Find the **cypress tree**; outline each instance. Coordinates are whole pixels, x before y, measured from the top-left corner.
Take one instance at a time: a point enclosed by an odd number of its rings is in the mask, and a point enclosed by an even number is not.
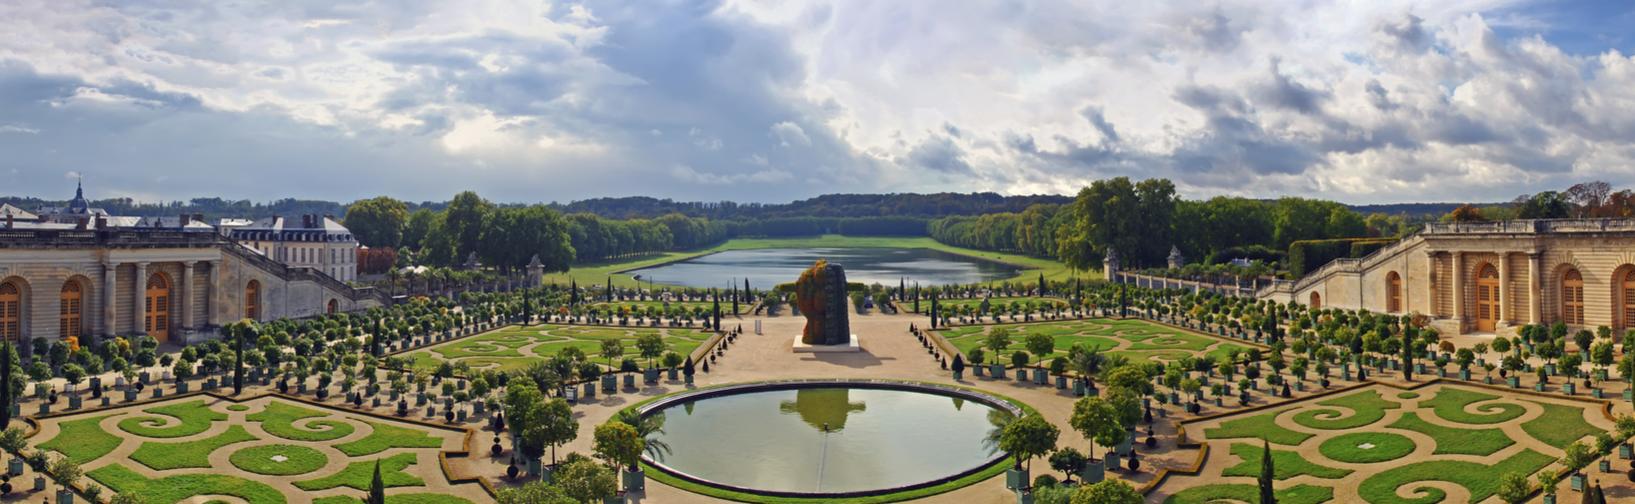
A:
[[[1402,335],[1402,354],[1403,376],[1405,381],[1411,381],[1413,369],[1413,343],[1416,338],[1415,336],[1416,330],[1412,326],[1403,328]]]
[[[1046,288],[1046,281],[1044,276],[1041,271],[1039,275],[1037,297],[1044,297]]]
[[[721,313],[718,293],[712,289],[712,297],[713,303],[712,307],[713,317],[713,322],[712,326],[717,332],[721,332]]]
[[[732,313],[736,316],[739,312],[739,295],[736,283],[734,283],[732,293]]]
[[[1261,473],[1258,479],[1259,493],[1259,504],[1276,504],[1276,500],[1273,493],[1273,479],[1274,469],[1272,455],[1269,448],[1269,444],[1263,439],[1263,459]]]
[[[384,484],[381,476],[379,459],[377,459],[365,504],[385,504]]]
[[[249,327],[247,322],[241,322],[238,324],[230,325],[229,327],[235,337],[235,356],[234,385],[234,395],[242,394],[243,382],[244,360],[243,356],[244,344],[244,340]]]
[[[12,359],[13,348],[10,341],[5,341],[0,347],[0,429],[4,429],[9,423],[11,419],[12,387],[13,376]]]

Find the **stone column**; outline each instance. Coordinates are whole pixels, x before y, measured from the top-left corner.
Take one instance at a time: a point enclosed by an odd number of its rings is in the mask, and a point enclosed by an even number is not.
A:
[[[133,334],[146,335],[145,320],[146,313],[145,298],[145,287],[149,262],[137,262],[133,281],[133,291],[132,295],[133,303]]]
[[[222,280],[221,273],[221,267],[222,261],[219,260],[207,261],[209,268],[209,279],[204,293],[206,297],[205,304],[205,317],[202,326],[206,326],[213,325],[218,315],[220,309],[217,303],[218,295],[217,290]]]
[[[117,271],[119,266],[118,262],[109,261],[103,264],[104,272],[101,298],[103,311],[103,334],[109,336],[116,336],[117,326]]]
[[[194,263],[185,261],[180,264],[182,268],[180,296],[180,327],[184,330],[194,330],[193,315],[193,302],[195,298],[194,287]]]
[[[1514,319],[1511,308],[1508,303],[1509,299],[1508,289],[1510,288],[1509,284],[1512,276],[1510,264],[1508,260],[1508,252],[1500,252],[1499,279],[1499,287],[1497,295],[1497,300],[1499,304],[1500,310],[1496,318],[1500,321],[1509,321]]]
[[[1452,256],[1452,276],[1451,281],[1453,318],[1459,322],[1460,332],[1464,330],[1465,313],[1464,270],[1464,258],[1461,252],[1453,251]]]
[[[1541,252],[1532,252],[1528,254],[1529,260],[1528,280],[1529,286],[1529,312],[1531,324],[1542,324],[1542,300],[1543,296],[1540,271],[1541,259]]]
[[[1426,298],[1427,303],[1426,314],[1433,318],[1438,316],[1436,290],[1436,251],[1428,250],[1425,253],[1427,265]]]

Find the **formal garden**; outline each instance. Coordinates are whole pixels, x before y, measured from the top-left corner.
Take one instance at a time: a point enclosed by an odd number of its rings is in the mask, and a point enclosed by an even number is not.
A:
[[[1238,355],[1258,346],[1198,334],[1137,319],[1119,319],[1098,318],[1077,320],[999,325],[967,325],[942,329],[937,332],[961,352],[969,363],[997,362],[1015,365],[1018,352],[1022,354],[1027,365],[1053,365],[1058,358],[1071,370],[1074,362],[1069,357],[1075,348],[1109,357],[1117,357],[1138,362],[1170,362],[1189,357],[1213,362],[1235,360]]]
[[[88,499],[117,494],[135,498],[132,502],[171,503],[197,498],[233,497],[252,504],[298,502],[337,504],[361,501],[379,477],[391,503],[468,503],[487,495],[478,484],[468,479],[453,483],[440,465],[440,453],[461,450],[468,432],[464,429],[411,422],[270,396],[239,401],[208,395],[196,395],[119,407],[42,418],[38,432],[26,441],[36,446],[24,460],[38,471],[47,469],[62,488],[80,486]]]
[[[1594,460],[1612,454],[1622,439],[1635,432],[1635,421],[1625,417],[1617,421],[1603,413],[1599,402],[1510,393],[1501,389],[1440,383],[1412,389],[1378,385],[1341,390],[1320,397],[1183,423],[1190,440],[1208,445],[1209,460],[1196,477],[1178,478],[1177,490],[1168,492],[1167,502],[1177,504],[1255,497],[1267,454],[1272,458],[1271,470],[1280,503],[1359,502],[1386,504],[1449,502],[1477,502],[1496,496],[1508,503],[1526,499],[1536,478],[1552,493],[1559,474],[1564,471],[1575,489],[1586,489],[1588,472],[1606,473],[1608,467],[1589,467]]]
[[[661,328],[544,324],[510,326],[479,335],[415,350],[402,356],[413,369],[431,372],[446,364],[471,370],[507,372],[521,370],[534,363],[563,354],[575,360],[600,365],[606,370],[635,371],[631,366],[652,367],[648,364],[660,364],[667,368],[678,366],[701,345],[708,341],[714,332],[688,328]]]

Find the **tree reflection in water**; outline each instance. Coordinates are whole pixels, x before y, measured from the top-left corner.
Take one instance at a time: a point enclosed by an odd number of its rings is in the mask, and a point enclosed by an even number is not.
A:
[[[849,389],[837,388],[797,389],[795,401],[782,401],[778,409],[784,414],[797,414],[801,420],[819,431],[837,432],[843,430],[848,416],[854,412],[862,412],[866,410],[866,404],[862,402],[849,402]]]

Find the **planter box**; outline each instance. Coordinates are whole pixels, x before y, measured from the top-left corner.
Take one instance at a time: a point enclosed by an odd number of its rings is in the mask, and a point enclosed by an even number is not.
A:
[[[1082,484],[1087,485],[1099,482],[1105,479],[1105,467],[1103,461],[1097,460],[1087,461],[1080,473]]]
[[[1570,381],[1563,385],[1563,390],[1565,394],[1570,395],[1575,395],[1576,391],[1576,384]]]
[[[659,380],[659,370],[655,368],[651,368],[644,370],[643,375],[645,384],[657,384]]]
[[[80,409],[83,405],[83,401],[81,397],[77,395],[69,395],[69,410],[76,410]]]
[[[1628,443],[1618,445],[1618,451],[1620,459],[1629,460],[1635,457],[1635,447]]]
[[[1012,467],[1006,471],[1006,488],[1012,490],[1020,490],[1026,488],[1030,485],[1029,474],[1027,470],[1023,468]]]
[[[963,377],[963,372],[957,370],[952,372],[952,376],[954,380],[958,381],[962,379]]]
[[[1063,376],[1056,376],[1056,388],[1060,390],[1061,389],[1066,389],[1067,385],[1067,377]]]
[[[972,367],[974,375],[979,377],[984,376],[985,367],[981,365],[973,365]]]
[[[645,487],[645,474],[641,471],[623,471],[623,482],[626,493],[644,491]]]
[[[695,378],[693,374],[684,374],[684,384],[690,386],[694,384],[694,380]]]
[[[1073,387],[1073,392],[1075,396],[1082,397],[1086,395],[1087,389],[1085,381],[1081,379],[1082,380],[1074,380]]]
[[[667,372],[668,376],[667,377],[669,381],[673,382],[679,379],[679,369],[675,368],[670,368]]]
[[[1611,461],[1608,459],[1603,459],[1598,462],[1599,469],[1603,472],[1611,472],[1612,470]]]
[[[617,385],[617,376],[609,374],[601,376],[600,381],[603,394],[612,394],[616,393]]]
[[[1520,382],[1519,377],[1513,376],[1507,378],[1508,385],[1512,388],[1520,388]]]
[[[19,476],[23,473],[25,465],[22,458],[13,456],[8,463],[8,475],[12,477]]]
[[[185,381],[180,381],[176,383],[176,392],[179,394],[184,394],[189,392],[189,383]]]
[[[67,489],[63,489],[56,492],[56,503],[61,504],[73,504],[75,501],[75,493]]]
[[[1018,368],[1014,378],[1017,383],[1026,383],[1028,380],[1028,373],[1027,369],[1023,368]]]
[[[1469,381],[1471,378],[1470,370],[1466,369],[1461,369],[1458,375],[1460,380]]]
[[[989,372],[994,379],[1005,379],[1005,373],[1006,367],[1002,364],[989,364]]]
[[[627,373],[623,375],[623,382],[624,388],[629,389],[636,389],[635,380],[635,375],[632,373]]]
[[[1037,385],[1045,385],[1048,379],[1048,375],[1047,370],[1043,369],[1035,369],[1033,373],[1034,377],[1034,383]]]
[[[1573,474],[1570,478],[1570,484],[1573,491],[1582,491],[1586,488],[1585,484],[1586,478],[1581,472],[1577,474]]]

